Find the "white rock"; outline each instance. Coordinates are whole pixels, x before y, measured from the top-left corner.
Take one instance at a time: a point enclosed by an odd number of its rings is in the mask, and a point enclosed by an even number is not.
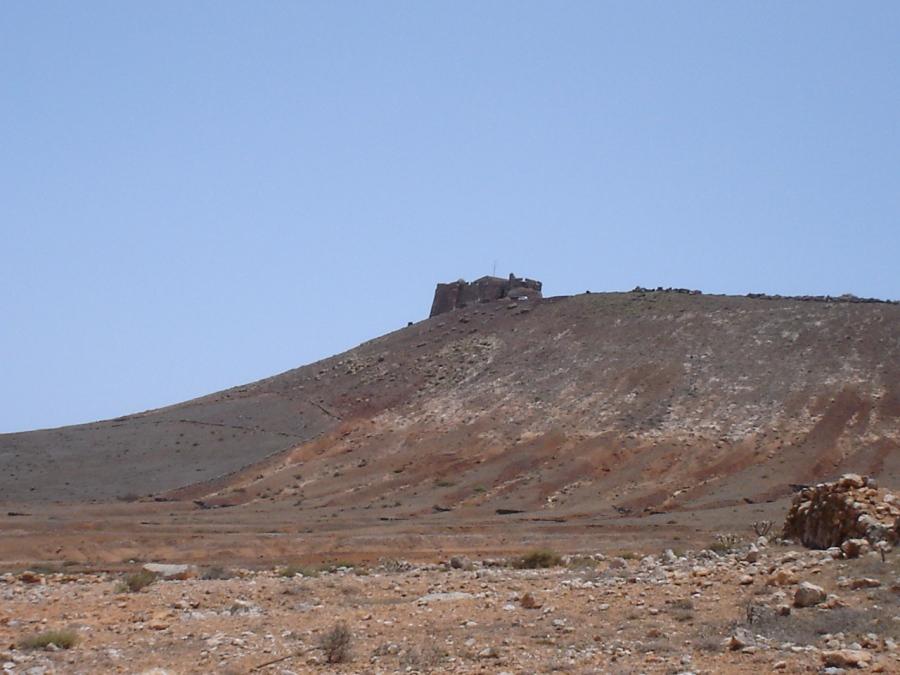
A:
[[[446,601],[456,601],[470,599],[476,597],[472,594],[463,592],[448,592],[440,593],[441,592],[427,594],[419,598],[417,602],[422,603]]]
[[[488,647],[478,652],[478,658],[487,659],[487,658],[494,659],[499,658],[499,654],[494,647]]]
[[[143,565],[143,569],[154,573],[166,579],[178,577],[184,578],[194,575],[195,569],[192,565],[182,564],[147,563]]]

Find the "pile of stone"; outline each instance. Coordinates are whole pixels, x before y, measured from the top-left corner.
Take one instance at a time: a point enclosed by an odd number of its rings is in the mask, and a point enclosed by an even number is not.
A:
[[[869,545],[882,547],[896,545],[900,539],[900,497],[878,486],[873,479],[855,474],[846,474],[836,481],[802,488],[794,498],[785,522],[783,534],[784,538],[797,540],[807,547],[821,549],[841,547],[848,558],[859,554],[859,549]]]

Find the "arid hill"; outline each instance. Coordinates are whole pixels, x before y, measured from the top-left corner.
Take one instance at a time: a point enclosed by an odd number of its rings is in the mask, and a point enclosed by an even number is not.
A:
[[[253,517],[288,532],[365,532],[377,539],[378,528],[447,533],[477,522],[477,531],[519,523],[554,523],[582,529],[668,524],[668,528],[721,527],[764,511],[750,504],[785,509],[792,487],[855,471],[900,486],[900,305],[876,303],[824,302],[648,292],[584,294],[535,302],[495,301],[448,312],[371,341],[345,353],[261,381],[160,410],[87,425],[0,436],[0,493],[4,502],[35,513],[41,504],[140,501],[103,507],[104,518],[165,508],[172,521],[251,524]]]

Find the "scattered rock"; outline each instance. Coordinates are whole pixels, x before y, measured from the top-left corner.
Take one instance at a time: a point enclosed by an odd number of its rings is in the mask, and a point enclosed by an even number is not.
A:
[[[170,626],[171,616],[166,612],[156,612],[146,626],[152,630],[165,630]]]
[[[469,593],[461,592],[440,592],[436,593],[430,593],[421,597],[416,601],[419,603],[423,603],[449,601],[456,601],[474,598],[475,596]]]
[[[19,574],[17,578],[20,582],[28,584],[39,584],[44,582],[43,577],[35,572],[27,570]]]
[[[865,554],[869,550],[868,542],[863,539],[857,539],[849,539],[843,542],[840,547],[842,552],[846,558],[853,559]]]
[[[487,647],[478,652],[477,656],[481,659],[498,659],[500,656],[498,651],[493,647]]]
[[[769,576],[766,583],[769,585],[778,586],[786,586],[796,584],[799,580],[796,574],[791,570],[786,568],[782,568],[777,570]]]
[[[727,639],[726,644],[729,650],[733,651],[742,650],[750,646],[754,643],[754,637],[750,631],[740,627],[735,629],[735,630],[731,637]]]
[[[810,607],[821,603],[825,601],[827,597],[826,592],[820,587],[808,582],[802,582],[795,592],[793,603],[795,607],[801,608]]]
[[[756,563],[759,558],[759,550],[756,545],[751,544],[747,552],[744,557],[744,560],[750,563]]]
[[[866,668],[872,663],[872,657],[870,653],[864,650],[844,649],[839,650],[827,651],[822,652],[822,656],[823,662],[826,667],[849,668]]]
[[[449,561],[449,566],[454,569],[458,569],[467,570],[472,568],[472,564],[470,560],[464,556],[452,556]]]

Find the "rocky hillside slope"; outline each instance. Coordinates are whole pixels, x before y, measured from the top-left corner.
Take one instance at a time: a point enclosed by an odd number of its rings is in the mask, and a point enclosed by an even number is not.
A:
[[[196,501],[205,507],[282,502],[320,515],[375,512],[387,518],[439,513],[619,514],[623,516],[711,508],[787,497],[793,484],[804,484],[853,471],[880,477],[885,484],[900,484],[900,306],[641,292],[554,297],[536,304],[496,301],[440,315],[366,343],[342,354],[268,379],[161,410],[81,426],[0,436],[0,493],[7,502],[86,501],[146,497]]]

